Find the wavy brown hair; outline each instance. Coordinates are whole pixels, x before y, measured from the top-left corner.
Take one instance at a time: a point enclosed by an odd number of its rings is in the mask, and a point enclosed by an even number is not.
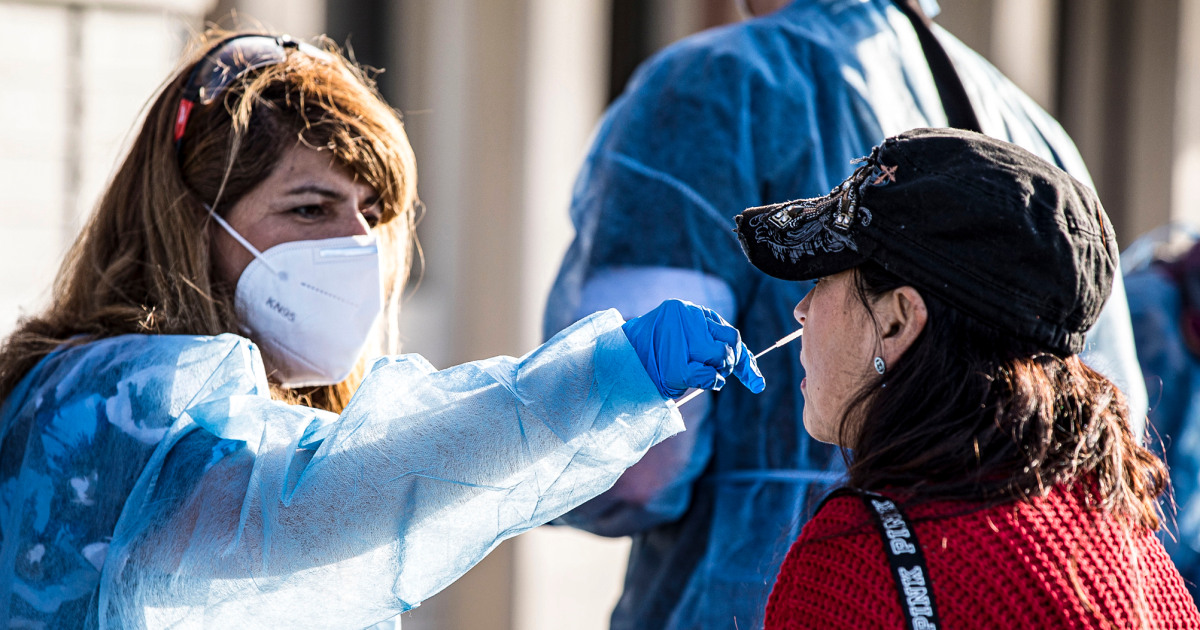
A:
[[[322,59],[290,49],[285,61],[244,75],[209,105],[194,107],[178,154],[173,136],[176,112],[191,68],[214,44],[235,34],[211,29],[197,40],[181,65],[155,96],[132,145],[66,257],[54,282],[50,304],[44,311],[22,321],[0,349],[0,400],[7,396],[30,369],[55,348],[128,333],[213,335],[240,331],[232,299],[236,288],[216,279],[211,259],[211,221],[205,203],[223,213],[270,174],[285,150],[299,142],[329,153],[378,192],[382,219],[376,229],[384,262],[386,339],[393,343],[403,284],[416,246],[414,235],[416,195],[415,160],[399,116],[379,95],[370,77],[326,40],[320,44],[330,55]],[[340,413],[362,378],[362,361],[342,384],[291,391],[274,388],[275,397],[306,403]]]
[[[1089,477],[1094,479],[1101,508],[1127,521],[1156,531],[1163,521],[1157,499],[1165,490],[1168,477],[1163,463],[1133,437],[1129,425],[1129,413],[1124,394],[1108,379],[1083,363],[1077,355],[1062,357],[1001,332],[922,292],[928,313],[925,328],[904,355],[889,368],[884,379],[866,384],[850,402],[839,430],[839,442],[853,449],[852,457],[844,448],[850,487],[871,490],[903,488],[910,502],[949,500],[990,503],[1043,496],[1052,486]],[[866,307],[881,294],[909,283],[870,262],[854,270],[858,297]]]

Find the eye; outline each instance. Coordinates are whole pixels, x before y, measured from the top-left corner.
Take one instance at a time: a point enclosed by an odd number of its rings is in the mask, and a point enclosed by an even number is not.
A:
[[[305,220],[315,220],[322,217],[325,213],[325,209],[319,205],[303,205],[292,208],[289,212]]]
[[[378,198],[373,197],[368,199],[361,212],[369,228],[373,229],[381,223],[382,217],[382,209]]]
[[[381,214],[376,205],[371,207],[364,209],[361,213],[369,228],[373,229],[381,223]]]

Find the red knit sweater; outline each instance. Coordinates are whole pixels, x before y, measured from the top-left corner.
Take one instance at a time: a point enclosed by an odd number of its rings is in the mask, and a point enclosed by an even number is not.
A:
[[[1080,484],[1072,488],[1059,486],[1045,497],[1028,502],[1015,502],[964,514],[970,507],[960,503],[932,503],[906,510],[925,555],[942,630],[961,628],[1013,629],[1054,628],[1200,628],[1200,614],[1159,540],[1141,527],[1128,531],[1105,513],[1085,507],[1086,493]],[[831,499],[805,527],[787,555],[769,599],[765,625],[768,630],[810,628],[903,628],[904,619],[881,539],[860,497],[845,496]]]

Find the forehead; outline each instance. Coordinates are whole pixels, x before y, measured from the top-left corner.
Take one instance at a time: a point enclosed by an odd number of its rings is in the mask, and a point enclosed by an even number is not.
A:
[[[813,302],[816,308],[828,308],[843,312],[863,309],[857,294],[856,276],[853,270],[847,270],[828,276],[820,278],[818,284],[811,292]]]
[[[361,180],[351,168],[339,161],[333,153],[327,150],[319,150],[298,142],[284,151],[275,167],[262,183],[263,187],[276,188],[288,188],[297,184],[310,183],[336,187],[345,191],[353,190],[360,193],[374,192],[373,188]]]
[[[826,288],[837,288],[847,290],[854,286],[855,274],[854,269],[849,269],[819,279],[820,285]]]

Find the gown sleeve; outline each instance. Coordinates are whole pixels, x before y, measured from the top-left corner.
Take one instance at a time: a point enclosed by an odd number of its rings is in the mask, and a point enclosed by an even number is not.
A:
[[[114,533],[99,592],[100,628],[219,627],[360,628],[410,609],[458,578],[503,540],[556,517],[605,489],[651,446],[683,428],[677,409],[657,393],[620,328],[621,316],[613,310],[586,318],[522,358],[499,357],[438,371],[418,355],[379,359],[341,417],[269,399],[254,389],[266,387],[256,352],[231,353],[225,369],[245,374],[247,361],[258,376],[253,386],[238,378],[216,378],[196,395],[159,444],[126,503]]]

